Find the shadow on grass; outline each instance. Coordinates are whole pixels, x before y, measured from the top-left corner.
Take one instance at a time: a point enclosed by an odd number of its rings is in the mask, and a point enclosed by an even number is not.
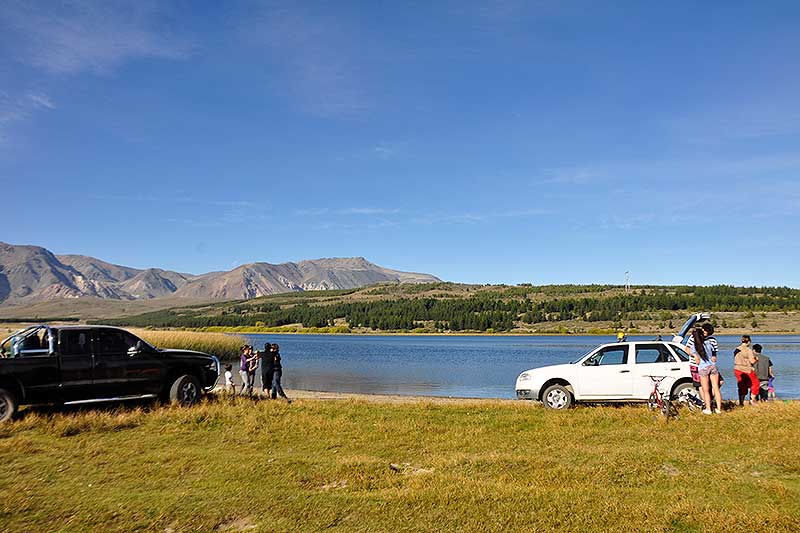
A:
[[[129,414],[144,414],[173,405],[169,402],[156,398],[149,399],[134,399],[70,405],[60,404],[38,405],[25,406],[15,415],[14,420],[20,422],[31,417],[39,417],[52,418],[60,416],[66,417],[78,415],[87,416],[113,416]],[[244,402],[258,403],[272,400],[257,394],[251,396],[243,395],[233,395],[228,393],[215,391],[204,395],[202,399],[196,405],[213,405],[238,404]]]

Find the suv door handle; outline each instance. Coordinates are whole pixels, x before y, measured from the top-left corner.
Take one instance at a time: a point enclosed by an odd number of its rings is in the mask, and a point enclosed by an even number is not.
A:
[[[619,373],[628,373],[631,371],[629,370],[620,370]]]
[[[669,369],[672,371],[678,371],[681,369],[678,367],[674,368]]]

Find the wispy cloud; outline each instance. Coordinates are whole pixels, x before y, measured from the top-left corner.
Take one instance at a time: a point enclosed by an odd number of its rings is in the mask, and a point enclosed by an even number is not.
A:
[[[8,144],[10,142],[12,130],[19,124],[30,118],[35,113],[42,110],[55,110],[56,106],[49,96],[40,92],[30,92],[23,96],[19,97],[13,97],[6,92],[0,91],[0,146]]]
[[[521,209],[504,211],[483,211],[456,213],[428,214],[415,217],[409,220],[412,224],[427,225],[452,224],[466,224],[485,223],[493,220],[497,220],[513,218],[525,218],[549,215],[553,213],[552,209],[538,208]]]
[[[306,5],[294,2],[278,2],[267,5],[256,15],[250,14],[245,24],[245,34],[251,42],[266,47],[272,61],[284,70],[286,91],[284,96],[290,99],[297,108],[306,113],[323,117],[351,117],[359,114],[371,106],[357,59],[359,54],[364,52],[352,34],[357,30],[341,11],[329,16],[314,12]]]
[[[401,211],[398,209],[376,208],[362,207],[352,207],[338,211],[338,214],[347,215],[379,215],[396,214]]]
[[[143,58],[179,59],[187,56],[191,48],[186,41],[176,37],[160,22],[164,11],[161,3],[148,0],[127,1],[99,0],[77,0],[69,2],[55,2],[8,0],[0,11],[0,29],[5,33],[18,61],[52,74],[73,74],[85,71],[107,72],[132,59]]]
[[[364,207],[351,207],[341,209],[319,208],[313,208],[303,209],[295,211],[295,216],[304,216],[317,217],[327,215],[341,216],[354,215],[372,216],[383,215],[393,215],[402,212],[398,209],[392,208]]]
[[[211,219],[178,218],[167,218],[166,223],[193,227],[196,228],[212,228],[223,227],[224,225],[221,220]]]
[[[131,195],[109,194],[94,194],[90,195],[91,199],[104,201],[125,202],[126,204],[147,203],[162,203],[217,207],[238,208],[244,209],[253,207],[255,205],[252,201],[246,200],[204,199],[188,196],[184,196],[181,192],[170,191],[160,195],[147,195],[137,194]]]
[[[38,92],[36,93],[28,93],[27,98],[32,103],[34,107],[38,107],[50,109],[55,109],[56,107],[50,97],[43,93]]]
[[[584,185],[602,178],[598,172],[582,168],[565,168],[563,169],[553,169],[545,171],[545,178],[535,181],[539,184],[546,185]]]
[[[711,103],[703,102],[703,107],[674,114],[662,120],[661,124],[667,132],[689,143],[703,145],[711,145],[779,136],[800,134],[800,108],[796,96],[796,83],[774,83],[765,87],[755,97],[749,94],[725,99]]]
[[[387,143],[383,142],[385,143],[380,143],[373,148],[373,152],[379,157],[383,159],[391,159],[397,157],[401,152],[401,148],[399,144],[393,143]]]

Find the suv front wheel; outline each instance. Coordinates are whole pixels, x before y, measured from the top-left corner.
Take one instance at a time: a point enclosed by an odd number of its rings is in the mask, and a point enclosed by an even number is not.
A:
[[[200,400],[201,388],[197,379],[191,375],[182,375],[175,380],[170,389],[169,394],[170,401],[175,402],[183,406],[194,404]]]
[[[566,409],[572,406],[574,401],[572,394],[565,386],[558,384],[554,384],[547,388],[542,395],[542,402],[546,408],[561,410],[562,409]]]

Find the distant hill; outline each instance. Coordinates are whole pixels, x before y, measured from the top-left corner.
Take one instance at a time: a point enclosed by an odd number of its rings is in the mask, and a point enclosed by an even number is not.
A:
[[[0,305],[34,304],[38,302],[89,297],[107,300],[140,300],[177,297],[189,300],[220,300],[243,299],[295,291],[350,289],[381,282],[422,283],[439,281],[436,276],[392,270],[374,264],[363,258],[332,258],[275,264],[261,262],[243,265],[226,272],[215,272],[199,275],[181,273],[155,268],[139,269],[112,264],[92,257],[77,255],[55,255],[43,247],[24,245],[13,245],[0,242]]]

